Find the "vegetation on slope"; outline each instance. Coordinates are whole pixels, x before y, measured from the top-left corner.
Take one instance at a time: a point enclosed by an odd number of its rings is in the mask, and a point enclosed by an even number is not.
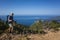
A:
[[[15,21],[13,22],[14,30],[15,33],[22,33],[20,34],[25,33],[23,34],[30,33],[46,33],[44,32],[47,28],[48,30],[53,29],[55,31],[59,30],[60,26],[60,23],[55,20],[47,21],[43,21],[39,20],[35,22],[29,27],[21,24],[19,24],[16,22]],[[7,23],[4,21],[0,19],[0,33],[2,33],[7,29],[9,28],[8,23]]]

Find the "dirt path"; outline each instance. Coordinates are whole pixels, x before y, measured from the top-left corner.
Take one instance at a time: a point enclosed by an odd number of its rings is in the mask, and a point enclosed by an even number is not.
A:
[[[0,35],[0,40],[2,39],[3,40],[9,40],[9,39],[9,35],[11,38],[10,39],[13,40],[27,40],[27,38],[30,38],[30,40],[60,40],[60,31],[59,31],[55,33],[56,32],[50,32],[50,30],[47,34],[43,35],[37,34],[33,34],[29,35],[26,37],[23,35],[19,35],[21,34],[16,35],[8,34],[10,35],[4,34],[1,36]]]
[[[42,35],[37,34],[33,35],[35,34],[31,35],[31,38],[33,38],[33,40],[60,40],[60,31],[58,32],[54,33],[56,32],[48,32],[48,34]]]

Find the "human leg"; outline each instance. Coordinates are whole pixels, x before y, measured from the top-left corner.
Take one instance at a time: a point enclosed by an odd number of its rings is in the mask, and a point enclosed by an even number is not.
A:
[[[12,24],[9,24],[9,29],[11,34],[13,32],[13,28]]]

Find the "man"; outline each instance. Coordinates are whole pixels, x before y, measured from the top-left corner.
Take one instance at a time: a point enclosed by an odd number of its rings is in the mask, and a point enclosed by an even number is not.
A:
[[[11,34],[13,31],[13,15],[15,14],[11,13],[8,17],[8,19],[9,31]]]

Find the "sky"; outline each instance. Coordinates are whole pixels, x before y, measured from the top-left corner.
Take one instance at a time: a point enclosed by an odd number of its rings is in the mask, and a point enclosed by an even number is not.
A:
[[[15,15],[55,15],[60,16],[60,0],[0,0],[0,15],[7,15],[13,12]]]

